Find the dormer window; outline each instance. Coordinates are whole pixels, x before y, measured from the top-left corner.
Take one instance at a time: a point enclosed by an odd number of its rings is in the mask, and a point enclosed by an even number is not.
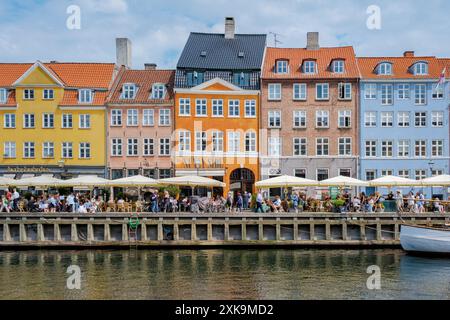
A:
[[[428,73],[428,64],[424,62],[419,62],[414,65],[414,75],[427,75]]]
[[[79,103],[92,103],[93,99],[93,93],[91,89],[80,89],[78,92],[78,97]]]
[[[151,98],[154,99],[163,99],[165,96],[165,85],[163,84],[154,84],[152,88],[152,94]]]
[[[233,78],[233,84],[237,85],[235,86],[245,87],[250,85],[250,75],[249,73],[241,72],[235,72]]]
[[[121,100],[122,99],[126,99],[128,100],[135,99],[136,95],[137,89],[135,84],[124,84],[122,90]]]
[[[191,71],[193,72],[189,72],[186,74],[187,82],[188,86],[195,86],[199,85],[203,83],[204,75],[204,73],[195,71]]]
[[[392,75],[392,64],[387,62],[383,62],[385,63],[381,63],[378,68],[378,74],[381,75]]]
[[[0,103],[6,103],[7,99],[7,89],[3,88],[0,88]]]
[[[307,61],[304,61],[303,66],[303,72],[306,74],[312,74],[316,73],[316,62],[311,60]]]
[[[332,69],[333,73],[339,73],[341,74],[345,72],[345,65],[344,60],[334,60],[332,64]]]
[[[276,73],[283,74],[289,73],[288,72],[288,61],[284,60],[278,60],[276,63]]]
[[[202,57],[206,57],[207,55],[207,51],[201,51],[200,56]]]

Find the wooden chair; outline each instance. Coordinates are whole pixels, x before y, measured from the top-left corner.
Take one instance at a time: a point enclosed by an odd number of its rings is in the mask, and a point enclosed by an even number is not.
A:
[[[125,202],[124,204],[125,208],[125,212],[131,213],[133,210],[133,206],[131,202]]]
[[[116,205],[114,201],[109,201],[107,204],[106,212],[116,212],[117,208],[116,210]]]
[[[117,206],[117,212],[126,212],[126,209],[125,204],[123,201],[122,203],[118,203]]]
[[[138,200],[137,202],[136,200],[135,206],[136,212],[141,212],[142,214],[143,210],[143,206],[142,202]]]
[[[25,211],[25,205],[24,201],[20,201],[18,204],[18,208],[20,213],[26,212]]]

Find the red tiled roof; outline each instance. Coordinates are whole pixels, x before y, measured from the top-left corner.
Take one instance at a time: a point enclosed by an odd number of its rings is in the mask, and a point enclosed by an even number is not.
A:
[[[308,50],[304,48],[267,48],[263,69],[262,78],[265,79],[311,79],[334,78],[338,79],[347,78],[359,78],[359,72],[353,47],[326,47],[315,50]],[[303,73],[301,69],[302,65],[305,60],[316,60],[318,73],[310,75]],[[289,60],[289,73],[285,74],[278,74],[274,72],[275,65],[277,60]],[[345,60],[345,72],[342,74],[332,72],[330,68],[332,61],[337,59],[341,59]]]
[[[357,59],[362,78],[371,79],[438,79],[443,69],[441,62],[436,57],[361,57]],[[414,75],[411,71],[411,67],[416,63],[422,61],[428,63],[428,75]],[[392,75],[377,75],[375,72],[376,67],[382,62],[388,62],[392,63]]]
[[[104,106],[108,95],[108,91],[94,91],[93,102],[88,104],[82,104],[78,102],[78,91],[76,90],[65,90],[64,95],[62,101],[58,104],[61,106]]]
[[[113,91],[108,102],[114,104],[147,104],[170,103],[173,101],[174,95],[174,91],[173,93],[175,70],[128,70],[122,69],[113,87]],[[135,99],[129,100],[120,99],[122,92],[122,86],[127,83],[131,83],[136,84],[138,91]],[[165,84],[167,89],[166,96],[164,100],[156,100],[150,99],[152,86],[157,83]]]
[[[0,87],[9,87],[24,74],[27,70],[33,66],[33,64],[28,63],[24,64],[10,63],[1,63],[0,66]]]
[[[442,66],[442,69],[443,71],[445,67],[446,69],[446,77],[449,78],[450,78],[450,58],[440,58],[437,60],[439,60]],[[442,71],[441,72],[442,74]]]

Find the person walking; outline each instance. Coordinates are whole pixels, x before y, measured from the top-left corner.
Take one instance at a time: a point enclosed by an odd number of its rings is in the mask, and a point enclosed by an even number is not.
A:
[[[245,191],[243,197],[243,209],[246,210],[249,208],[248,203],[249,203],[248,199],[249,201],[249,195],[247,191]]]
[[[404,208],[404,201],[403,196],[400,190],[397,190],[396,194],[394,198],[396,202],[396,205],[397,213],[403,213],[404,211],[403,206]]]
[[[242,214],[244,202],[243,197],[239,191],[237,194],[237,198],[236,202],[237,212],[241,212]]]
[[[261,192],[258,192],[256,198],[256,207],[255,212],[258,213],[264,213],[263,206],[264,199]]]
[[[13,201],[13,205],[12,207],[13,211],[17,212],[19,211],[18,204],[20,199],[20,195],[18,191],[14,187],[12,197]]]
[[[157,213],[159,211],[158,204],[158,194],[156,190],[151,196],[151,209],[152,213]]]

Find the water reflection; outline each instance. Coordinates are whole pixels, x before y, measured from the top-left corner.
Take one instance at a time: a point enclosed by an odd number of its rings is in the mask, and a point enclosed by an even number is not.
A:
[[[433,259],[407,256],[400,250],[386,250],[219,250],[127,251],[42,251],[0,252],[0,299],[7,299],[283,299],[449,299],[450,259]],[[382,291],[371,291],[366,288],[367,268],[371,265],[379,265],[382,272]],[[67,267],[74,264],[79,265],[82,271],[82,290],[66,290]]]

